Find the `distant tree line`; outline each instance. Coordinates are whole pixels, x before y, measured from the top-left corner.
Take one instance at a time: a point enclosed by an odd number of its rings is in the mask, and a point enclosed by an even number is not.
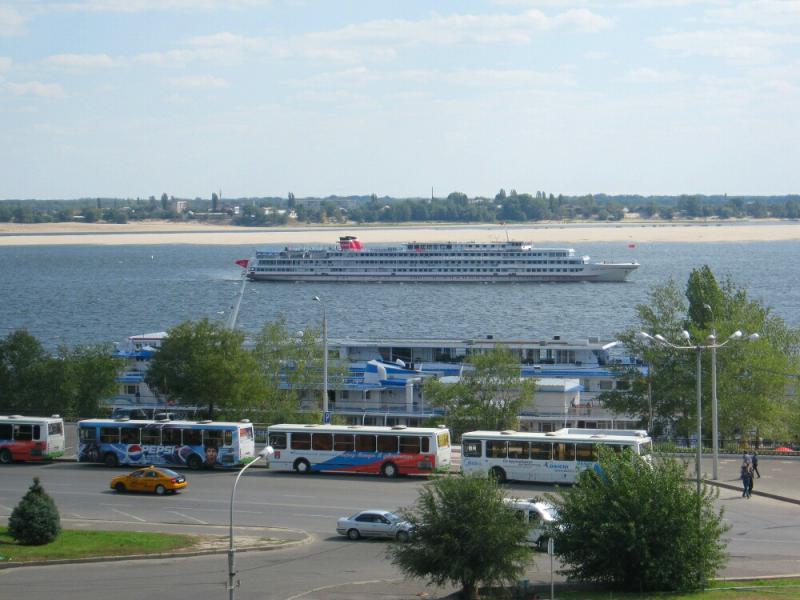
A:
[[[291,192],[285,197],[222,198],[215,193],[209,198],[180,199],[163,193],[158,200],[154,195],[146,199],[94,198],[51,200],[0,200],[0,222],[30,223],[75,221],[119,223],[155,219],[178,220],[226,220],[236,225],[249,226],[285,225],[294,222],[310,224],[343,223],[471,222],[491,223],[508,222],[528,222],[556,220],[620,221],[628,213],[635,213],[646,219],[751,218],[800,219],[800,195],[766,196],[693,195],[657,196],[589,194],[580,196],[556,195],[539,190],[534,194],[501,190],[493,197],[469,197],[460,191],[441,198],[395,198],[375,195],[296,198]],[[179,212],[177,201],[186,203]]]

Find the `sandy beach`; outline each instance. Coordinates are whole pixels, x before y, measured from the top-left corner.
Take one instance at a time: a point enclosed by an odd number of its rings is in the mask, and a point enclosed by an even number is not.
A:
[[[800,240],[800,221],[766,221],[730,222],[658,222],[626,221],[619,223],[557,223],[512,225],[446,224],[383,226],[299,226],[275,228],[248,228],[209,223],[138,222],[120,225],[77,223],[22,224],[0,223],[0,246],[83,245],[146,245],[169,244],[236,245],[258,246],[272,244],[292,245],[305,244],[333,245],[341,235],[354,235],[367,244],[417,242],[469,241],[488,242],[509,239],[531,242],[535,245],[557,245],[578,246],[582,243],[619,242],[638,244],[661,242],[744,242]]]

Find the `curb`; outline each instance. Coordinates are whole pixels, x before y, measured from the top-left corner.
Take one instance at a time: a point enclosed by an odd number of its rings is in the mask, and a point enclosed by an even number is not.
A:
[[[160,553],[113,556],[103,556],[68,559],[62,559],[31,561],[14,561],[0,562],[0,570],[13,568],[37,566],[44,566],[106,562],[117,562],[133,560],[142,560],[172,558],[183,558],[221,554],[226,554],[230,551],[226,548],[219,548],[189,551],[183,551]],[[235,548],[236,554],[247,552],[280,550],[304,545],[312,541],[312,536],[305,534],[304,538],[297,540],[278,541],[274,543],[254,544]]]
[[[759,490],[753,490],[751,494],[759,496],[793,504],[800,505],[800,500],[767,492],[757,491]],[[741,485],[734,485],[713,480],[707,480],[703,479],[702,481],[707,484],[740,492],[742,491]]]

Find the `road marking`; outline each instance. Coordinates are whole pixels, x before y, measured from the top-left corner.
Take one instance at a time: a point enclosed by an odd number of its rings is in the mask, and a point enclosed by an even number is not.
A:
[[[117,510],[112,508],[112,511],[127,517],[132,518],[141,522],[146,522],[146,519],[143,519],[134,515]]]
[[[281,495],[281,497],[288,498],[315,498],[315,496],[311,495]]]
[[[306,514],[293,514],[290,516],[299,517],[313,517],[329,519],[336,518],[336,517],[330,515],[312,514],[304,513]]]
[[[70,513],[72,516],[78,519],[82,519],[84,520],[87,518],[83,516],[76,513]]]
[[[209,523],[205,521],[196,518],[177,511],[167,511],[193,521],[203,525],[208,525]]]

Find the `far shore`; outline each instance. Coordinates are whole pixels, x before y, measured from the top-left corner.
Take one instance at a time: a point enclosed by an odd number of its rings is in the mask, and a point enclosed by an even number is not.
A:
[[[257,246],[274,244],[287,245],[310,244],[333,245],[339,236],[354,235],[367,244],[418,242],[474,241],[479,242],[503,241],[507,239],[531,242],[535,245],[552,244],[576,246],[582,243],[617,242],[640,244],[664,242],[709,243],[800,240],[800,221],[690,221],[678,222],[626,220],[612,223],[549,223],[502,225],[496,224],[437,224],[302,226],[250,228],[211,223],[151,221],[122,224],[61,223],[31,224],[0,223],[0,246],[87,245],[155,245],[162,244],[241,245]]]

